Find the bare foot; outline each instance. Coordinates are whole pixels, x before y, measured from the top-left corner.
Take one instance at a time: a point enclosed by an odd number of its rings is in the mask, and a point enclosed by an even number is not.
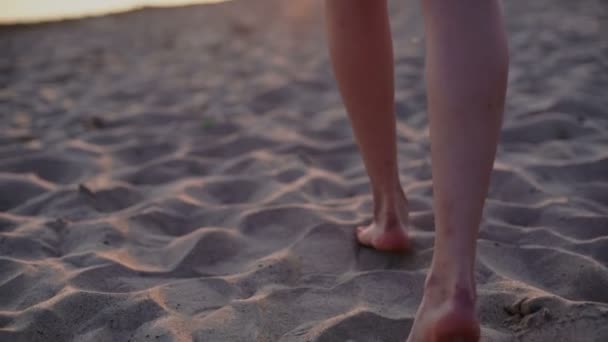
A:
[[[366,227],[357,227],[357,238],[360,244],[374,248],[383,251],[403,251],[408,249],[409,245],[409,241],[405,227],[382,228],[378,224],[373,223]]]
[[[450,291],[439,289],[430,289],[426,288],[422,302],[418,310],[410,335],[407,342],[478,342],[480,335],[480,327],[475,312],[475,296],[473,291],[461,289]]]
[[[397,202],[391,210],[379,210],[377,211],[391,214],[378,214],[374,220],[370,225],[362,227],[358,227],[356,232],[357,238],[360,244],[374,248],[383,251],[403,251],[408,249],[409,245],[409,240],[407,232],[408,216],[407,200],[402,192]]]

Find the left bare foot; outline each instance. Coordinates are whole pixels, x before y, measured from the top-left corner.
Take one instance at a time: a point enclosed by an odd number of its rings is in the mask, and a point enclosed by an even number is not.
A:
[[[374,248],[383,251],[403,251],[408,249],[409,245],[409,240],[405,226],[401,224],[397,224],[393,227],[383,227],[377,223],[373,223],[368,226],[357,228],[357,239],[360,244]]]
[[[374,222],[367,226],[358,227],[356,232],[357,238],[360,244],[374,248],[383,251],[403,251],[409,248],[410,243],[407,231],[408,221],[408,210],[407,199],[401,191],[396,200],[391,203],[390,210],[378,210],[379,213],[375,215]]]

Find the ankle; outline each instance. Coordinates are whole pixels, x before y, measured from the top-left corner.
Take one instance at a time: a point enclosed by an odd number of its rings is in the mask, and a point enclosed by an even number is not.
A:
[[[403,221],[407,219],[407,199],[400,186],[395,191],[385,191],[381,193],[374,193],[374,219],[377,224],[389,226],[397,225],[403,223]]]
[[[425,294],[430,294],[441,298],[441,300],[456,300],[464,304],[474,304],[476,300],[476,288],[473,275],[462,273],[451,274],[448,272],[438,272],[431,269],[425,281],[424,290]]]

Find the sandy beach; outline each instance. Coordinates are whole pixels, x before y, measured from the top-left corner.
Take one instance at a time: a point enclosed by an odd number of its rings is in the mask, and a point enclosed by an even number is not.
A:
[[[203,342],[404,342],[411,327],[433,251],[434,231],[430,153],[423,72],[424,38],[419,3],[411,0],[391,1],[391,12],[395,47],[400,175],[410,200],[413,252],[389,255],[356,244],[354,228],[371,220],[372,201],[367,177],[331,72],[323,29],[323,13],[320,1],[238,0],[226,3],[134,11],[115,15],[54,23],[0,26],[0,341]],[[478,242],[477,274],[479,315],[483,341],[608,342],[608,58],[608,6],[596,0],[539,0],[504,2],[511,54],[508,96],[502,135]]]

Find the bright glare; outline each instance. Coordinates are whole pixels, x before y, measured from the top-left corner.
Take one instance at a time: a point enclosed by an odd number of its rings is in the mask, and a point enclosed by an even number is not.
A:
[[[56,19],[69,18],[91,15],[96,15],[127,10],[143,6],[172,6],[199,3],[206,3],[219,2],[223,0],[0,0],[0,23],[33,22]]]

